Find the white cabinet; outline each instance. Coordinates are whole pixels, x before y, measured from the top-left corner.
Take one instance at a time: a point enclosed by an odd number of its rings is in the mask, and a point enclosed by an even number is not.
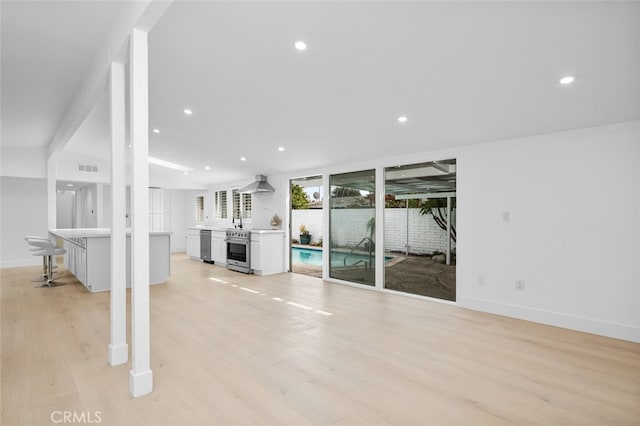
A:
[[[212,259],[215,264],[222,265],[226,265],[226,253],[225,230],[217,230],[213,229],[212,232],[212,247],[211,245],[212,253]]]
[[[200,260],[200,230],[196,228],[189,228],[187,232],[187,236],[186,251],[189,256]]]
[[[150,231],[163,231],[163,221],[164,217],[163,206],[163,190],[159,188],[149,188],[149,221]]]
[[[109,228],[77,229],[60,229],[50,230],[50,236],[63,239],[63,245],[67,252],[65,256],[65,264],[70,272],[91,292],[109,291],[111,286],[111,232]],[[155,232],[149,234],[149,285],[164,283],[170,274],[170,232]],[[126,238],[126,273],[127,287],[131,286],[131,266],[130,262],[131,244],[131,237],[129,233]]]
[[[260,234],[256,234],[252,233],[251,235],[250,252],[250,267],[254,270],[254,274],[260,275],[259,271],[261,271],[260,245],[261,238]]]
[[[260,232],[251,232],[251,267],[256,275],[266,275],[285,272],[284,253],[285,244],[284,241],[284,232],[280,231],[264,231]]]
[[[65,266],[84,286],[91,290],[87,283],[87,266],[86,251],[87,239],[85,238],[74,237],[72,238],[63,240],[63,246],[67,252],[64,259]]]

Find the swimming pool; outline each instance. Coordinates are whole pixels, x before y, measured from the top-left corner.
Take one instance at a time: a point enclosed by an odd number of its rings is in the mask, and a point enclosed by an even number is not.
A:
[[[323,260],[322,262],[323,254],[322,249],[315,249],[296,247],[292,247],[292,264],[302,264],[316,266],[323,266]],[[348,253],[335,251],[331,257],[331,266],[338,267],[344,266],[344,260]],[[362,254],[352,254],[354,253],[348,255],[348,264],[352,264],[360,260],[369,260],[369,256]],[[385,256],[385,262],[386,262],[394,258],[391,256]]]

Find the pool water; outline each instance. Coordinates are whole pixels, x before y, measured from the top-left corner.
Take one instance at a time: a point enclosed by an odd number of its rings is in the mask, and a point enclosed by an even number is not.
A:
[[[302,264],[323,267],[323,253],[321,249],[312,249],[296,247],[292,247],[292,264]],[[369,256],[360,254],[350,254],[342,252],[334,252],[331,258],[331,266],[336,267],[344,266],[344,259],[348,254],[348,264],[351,265],[355,263],[359,260],[369,260]],[[385,262],[393,258],[390,256],[385,256]]]

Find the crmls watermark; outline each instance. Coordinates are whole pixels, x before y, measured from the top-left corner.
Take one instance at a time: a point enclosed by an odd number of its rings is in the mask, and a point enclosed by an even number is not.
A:
[[[55,424],[98,424],[102,422],[102,413],[99,411],[53,411],[50,416],[50,420]]]

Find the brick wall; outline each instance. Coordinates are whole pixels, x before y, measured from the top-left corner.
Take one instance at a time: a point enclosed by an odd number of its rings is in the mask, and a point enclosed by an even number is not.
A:
[[[438,226],[431,215],[420,215],[420,209],[408,209],[395,208],[391,209],[385,209],[385,249],[387,250],[404,252],[407,244],[409,253],[418,254],[430,254],[435,251],[446,252],[447,246],[447,232]],[[406,237],[407,221],[408,222],[408,242]],[[452,213],[455,221],[455,208]],[[452,249],[456,243],[452,241]]]
[[[430,254],[436,251],[445,252],[447,247],[447,238],[446,231],[439,228],[431,216],[420,215],[419,209],[408,209],[408,214],[406,209],[393,208],[385,210],[385,250],[404,252],[407,243],[406,234],[408,220],[409,237],[408,242],[409,253],[418,254]],[[331,221],[333,229],[333,244],[339,246],[354,246],[363,238],[369,235],[366,226],[368,221],[374,214],[374,209],[333,209]],[[308,210],[292,210],[293,239],[298,239],[298,226],[303,222],[312,234],[312,241],[316,241],[322,238],[322,210],[308,209]],[[456,247],[453,240],[452,248]],[[455,209],[453,215],[455,220]]]

